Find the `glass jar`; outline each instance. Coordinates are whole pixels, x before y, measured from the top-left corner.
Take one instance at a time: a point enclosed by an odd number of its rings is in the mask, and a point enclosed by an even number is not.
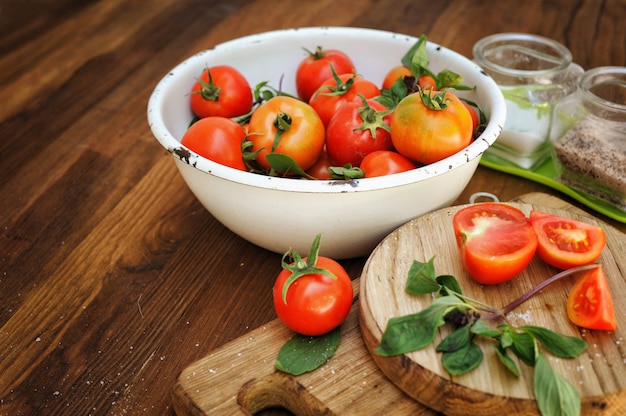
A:
[[[474,61],[499,84],[507,106],[507,118],[500,136],[483,157],[494,158],[499,162],[509,162],[526,169],[533,169],[549,158],[551,150],[549,138],[553,108],[562,99],[576,90],[576,80],[583,72],[582,68],[572,62],[572,55],[566,47],[551,39],[536,35],[519,33],[502,33],[486,37],[478,41],[473,48]]]
[[[551,136],[553,143],[555,163],[559,181],[583,193],[591,199],[600,199],[626,212],[626,67],[598,67],[585,72],[578,82],[576,93],[562,100],[554,109],[554,121]]]

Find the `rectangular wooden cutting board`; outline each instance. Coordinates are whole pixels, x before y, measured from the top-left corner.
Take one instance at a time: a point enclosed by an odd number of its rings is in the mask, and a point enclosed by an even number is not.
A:
[[[315,371],[296,377],[291,376],[275,371],[273,365],[280,348],[294,334],[277,319],[221,347],[183,370],[179,377],[173,393],[173,407],[178,415],[222,414],[226,415],[253,414],[263,409],[274,407],[284,407],[299,415],[337,414],[342,415],[386,414],[392,408],[395,415],[433,415],[437,414],[406,395],[387,379],[372,359],[362,339],[358,324],[358,298],[359,279],[354,280],[355,302],[348,318],[342,326],[341,342],[334,356],[326,363]],[[516,198],[514,202],[520,202],[572,211],[577,209],[566,202],[550,195],[539,193],[532,193]]]

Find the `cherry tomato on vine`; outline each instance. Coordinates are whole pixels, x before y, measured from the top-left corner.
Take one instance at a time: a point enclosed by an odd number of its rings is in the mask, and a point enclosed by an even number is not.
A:
[[[237,70],[231,66],[221,65],[205,69],[199,78],[192,87],[190,98],[190,103],[193,113],[200,118],[212,116],[220,116],[230,118],[242,115],[247,113],[251,110],[253,103],[253,94],[248,82],[244,76]]]
[[[331,78],[326,80],[322,84],[310,99],[309,103],[319,115],[326,127],[329,124],[330,120],[335,113],[343,104],[351,102],[360,102],[359,94],[367,99],[375,97],[380,95],[380,90],[373,82],[355,74],[349,73],[340,75],[334,74]]]
[[[453,226],[457,243],[460,249],[462,263],[466,271],[473,279],[482,284],[498,284],[512,279],[524,270],[533,258],[537,248],[537,237],[523,212],[517,208],[506,204],[498,203],[477,203],[461,209],[453,216]]]
[[[607,280],[601,266],[588,271],[578,280],[569,292],[566,304],[566,308],[569,319],[576,325],[585,328],[597,330],[615,330],[617,326],[613,302]]]
[[[325,334],[340,325],[346,318],[351,308],[353,299],[353,289],[351,279],[343,267],[333,259],[318,255],[321,235],[318,235],[313,243],[308,257],[301,258],[297,252],[286,252],[282,259],[283,269],[278,275],[273,288],[273,301],[276,312],[280,320],[289,328],[298,333],[309,336],[315,336]],[[287,259],[291,255],[294,262],[288,263]]]
[[[309,104],[288,96],[276,96],[262,104],[253,112],[249,123],[247,140],[252,143],[252,148],[248,151],[253,152],[259,151],[255,161],[265,169],[270,169],[271,165],[267,159],[267,154],[276,153],[288,156],[294,160],[302,170],[307,170],[318,160],[325,143],[325,128],[317,113]]]
[[[600,256],[606,244],[606,234],[602,228],[579,221],[533,210],[530,214],[530,220],[539,242],[537,253],[542,260],[556,268],[564,269],[595,262]]]
[[[399,65],[390,69],[383,79],[382,85],[382,89],[390,89],[397,80],[401,78],[407,77],[411,77],[413,76],[410,69],[403,65]]]
[[[377,150],[393,150],[390,133],[391,113],[385,106],[374,100],[362,98],[360,102],[351,102],[340,106],[332,117],[326,129],[326,146],[328,154],[334,164],[342,166],[348,164],[358,167],[366,155]]]
[[[181,144],[198,154],[206,158],[221,164],[237,169],[247,171],[242,154],[242,143],[246,135],[245,130],[236,122],[228,118],[215,116],[202,118],[190,126],[181,139]]]
[[[355,73],[356,69],[350,57],[345,53],[336,49],[324,49],[318,45],[314,53],[307,50],[308,56],[301,61],[297,69],[295,78],[297,94],[304,102],[309,102],[311,97],[323,82],[331,78],[332,76],[331,64],[337,74],[348,73]]]
[[[408,171],[416,168],[415,163],[398,153],[392,150],[380,150],[369,153],[362,161],[360,167],[366,177],[375,177],[388,175]]]
[[[470,144],[473,138],[472,117],[459,98],[445,91],[439,92],[427,90],[414,93],[402,99],[395,109],[391,125],[392,141],[397,151],[408,158],[424,164],[434,163],[461,150]]]

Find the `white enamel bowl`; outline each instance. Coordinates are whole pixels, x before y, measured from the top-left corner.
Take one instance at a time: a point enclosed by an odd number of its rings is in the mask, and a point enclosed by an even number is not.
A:
[[[487,114],[489,122],[483,134],[465,149],[439,162],[404,173],[347,182],[301,180],[271,177],[236,170],[216,163],[190,152],[187,157],[179,156],[189,150],[182,148],[180,141],[192,117],[188,101],[191,86],[205,67],[221,64],[231,65],[243,73],[252,87],[263,81],[295,95],[294,75],[298,64],[305,56],[303,49],[313,50],[318,46],[343,50],[350,55],[359,73],[380,85],[387,71],[399,63],[401,58],[418,39],[412,36],[370,29],[335,27],[313,27],[267,32],[232,40],[190,57],[168,72],[155,88],[149,100],[147,116],[151,130],[158,141],[172,155],[179,170],[190,189],[211,214],[232,231],[252,243],[277,253],[293,249],[304,255],[317,234],[323,233],[321,254],[340,259],[367,255],[391,231],[411,219],[453,203],[467,185],[477,167],[481,154],[497,139],[505,120],[505,106],[502,95],[496,84],[470,60],[444,47],[428,42],[427,47],[431,67],[435,72],[446,68],[463,75],[465,84],[476,86],[476,91],[460,93],[481,106]]]

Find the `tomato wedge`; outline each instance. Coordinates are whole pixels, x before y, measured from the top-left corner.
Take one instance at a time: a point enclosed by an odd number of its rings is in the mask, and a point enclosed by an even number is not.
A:
[[[538,244],[537,253],[542,260],[558,269],[565,269],[594,262],[599,258],[606,243],[606,234],[602,228],[579,221],[537,211],[531,211],[530,220],[533,228],[538,237]]]
[[[589,329],[600,330],[615,330],[617,325],[612,298],[606,277],[600,266],[585,273],[575,284],[568,294],[567,303],[567,313],[569,318],[575,325]]]
[[[506,204],[486,202],[468,206],[458,211],[453,218],[453,224],[456,240],[461,252],[462,265],[473,279],[482,284],[498,284],[512,279],[525,269],[534,256],[537,246],[537,238],[524,213],[517,208]]]

